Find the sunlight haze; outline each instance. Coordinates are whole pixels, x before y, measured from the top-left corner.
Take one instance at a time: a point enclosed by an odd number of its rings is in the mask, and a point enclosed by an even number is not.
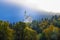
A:
[[[12,3],[24,6],[35,10],[41,11],[41,10],[49,12],[60,13],[60,0],[1,0],[4,2],[8,3]]]

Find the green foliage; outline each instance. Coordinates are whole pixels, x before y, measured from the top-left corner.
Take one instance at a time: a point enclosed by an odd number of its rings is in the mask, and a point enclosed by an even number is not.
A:
[[[26,27],[25,23],[21,22],[19,22],[15,24],[13,29],[15,30],[15,40],[24,40],[24,33],[23,35],[24,31],[25,27]]]
[[[31,26],[33,27],[30,27],[38,33],[42,32],[41,31],[41,29],[39,25],[39,22],[34,20],[33,22],[32,20]]]
[[[10,29],[9,27],[9,23],[4,21],[0,21],[0,39],[3,40],[13,40],[13,33],[14,33],[13,29]]]
[[[35,31],[28,27],[27,26],[24,30],[24,40],[39,40],[37,39],[37,35],[36,31]]]
[[[51,25],[47,28],[43,30],[45,31],[42,32],[44,32],[46,37],[47,37],[48,40],[57,40],[57,36],[59,32],[58,28],[53,25]]]
[[[45,33],[42,33],[38,34],[38,39],[41,40],[47,40],[46,35],[45,37]]]
[[[2,21],[0,19],[0,40],[60,40],[60,16],[55,16],[57,15],[53,16],[51,19],[45,18],[44,20],[43,18],[41,22],[35,20],[31,22],[33,23],[29,23],[19,22],[12,24],[8,23],[10,22]]]

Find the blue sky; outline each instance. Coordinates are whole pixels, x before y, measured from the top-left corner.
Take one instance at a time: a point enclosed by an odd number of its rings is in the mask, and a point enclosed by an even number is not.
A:
[[[0,20],[3,20],[12,22],[23,21],[24,17],[24,11],[26,10],[27,11],[27,15],[33,16],[34,19],[35,15],[36,11],[35,13],[34,11],[24,7],[12,4],[0,3]],[[34,13],[34,14],[33,15],[33,13]]]
[[[9,4],[1,3],[0,4],[0,20],[4,20],[12,22],[15,21],[13,22],[21,20],[22,18],[22,9],[24,8],[19,7],[16,5]],[[20,13],[19,14],[19,12],[20,12]],[[20,16],[19,17],[19,15],[20,15]]]
[[[46,16],[45,14],[49,14],[47,12],[34,10],[30,8],[25,7],[25,6],[13,4],[14,3],[8,3],[0,2],[0,20],[9,21],[10,22],[14,22],[23,21],[24,19],[24,11],[26,10],[28,16],[31,16],[33,19],[34,20],[41,18],[40,19],[43,17],[47,17]]]

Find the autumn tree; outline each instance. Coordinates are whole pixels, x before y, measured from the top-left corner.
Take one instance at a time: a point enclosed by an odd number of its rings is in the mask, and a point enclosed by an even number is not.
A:
[[[24,22],[19,22],[14,25],[15,35],[15,40],[24,40],[24,30],[26,26]]]
[[[58,28],[51,24],[48,28],[44,29],[44,31],[42,32],[44,32],[46,37],[47,37],[48,40],[57,40],[57,36],[59,31]]]
[[[3,40],[13,40],[13,35],[14,31],[13,30],[9,28],[9,23],[4,21],[0,21],[0,39]]]
[[[28,27],[27,26],[24,30],[24,40],[38,40],[37,36],[37,32],[34,30]]]

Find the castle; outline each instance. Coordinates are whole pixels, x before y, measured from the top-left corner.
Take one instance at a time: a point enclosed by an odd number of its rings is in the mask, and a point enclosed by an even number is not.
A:
[[[32,21],[32,17],[27,15],[26,10],[24,13],[24,18],[25,16],[24,21],[26,23],[31,23]]]

